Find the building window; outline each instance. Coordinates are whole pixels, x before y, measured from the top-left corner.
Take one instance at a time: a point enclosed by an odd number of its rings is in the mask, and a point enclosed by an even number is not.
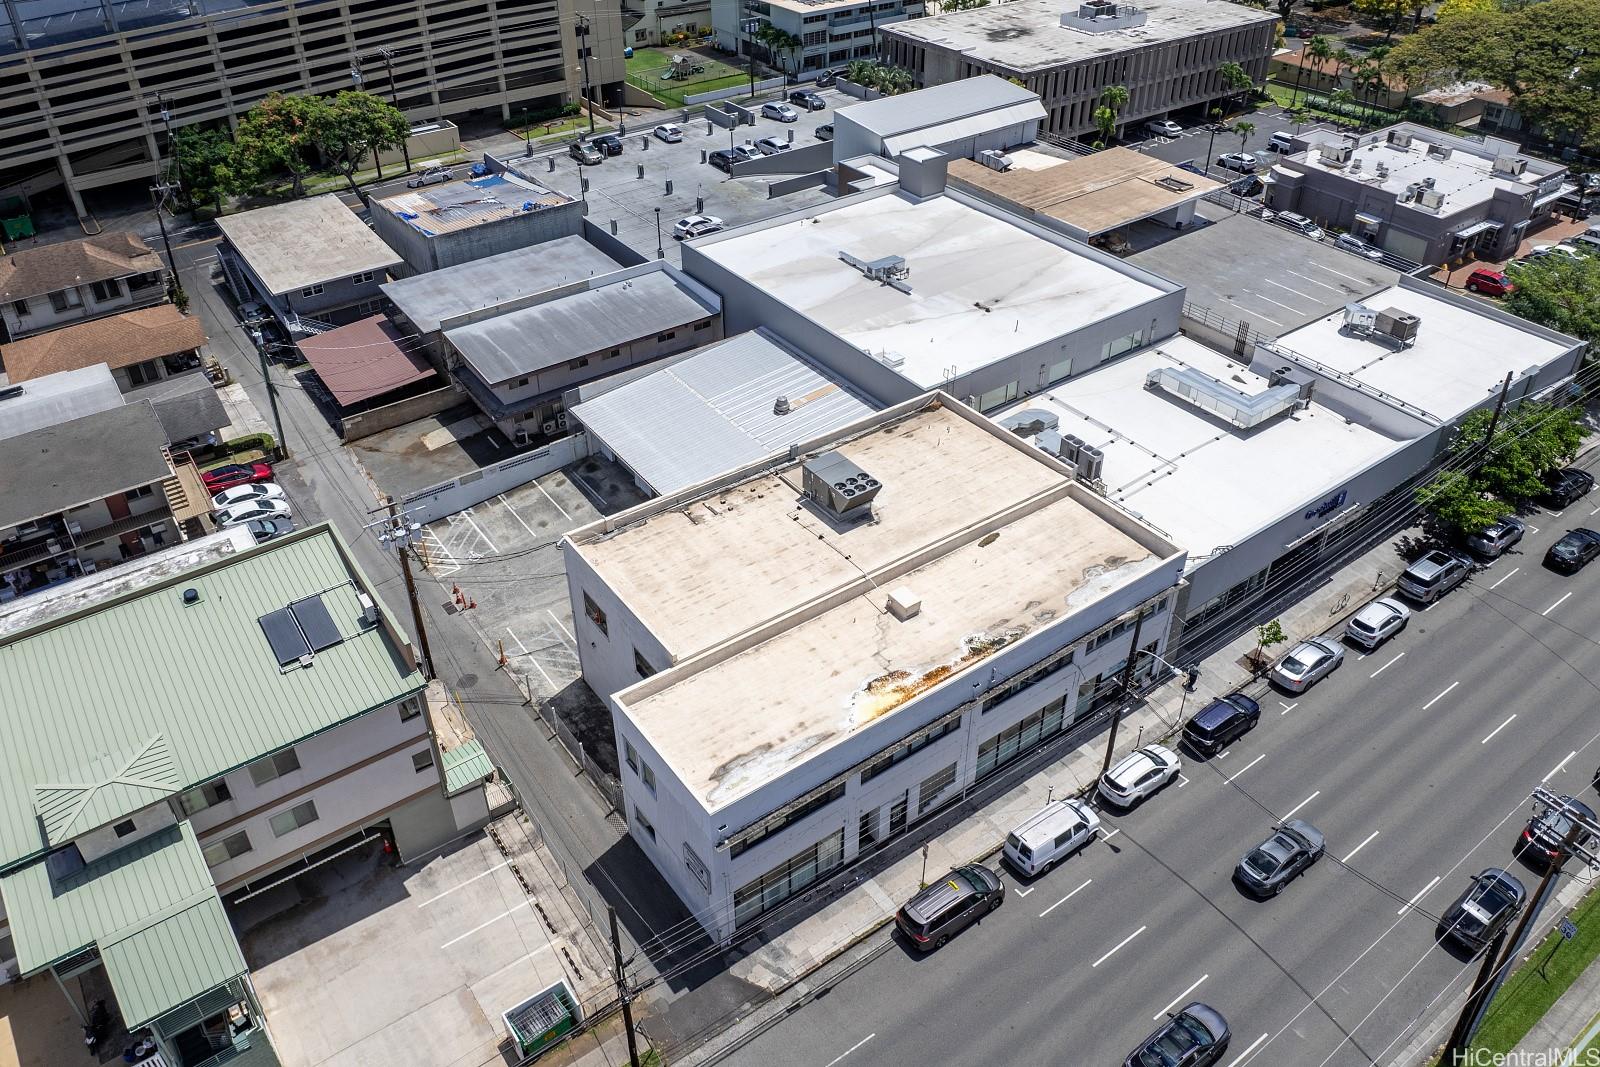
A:
[[[220,779],[183,793],[178,797],[178,807],[186,817],[231,799],[231,793],[225,780]]]
[[[693,327],[695,331],[699,331],[709,329],[712,324],[709,320],[705,320],[697,323]]]
[[[588,594],[584,593],[583,597],[585,614],[604,635],[609,637],[609,633],[606,614],[592,599]]]
[[[675,338],[675,331],[665,331],[657,335],[656,339],[658,343],[669,341]]]
[[[1004,701],[1044,680],[1073,663],[1075,656],[1075,651],[1070,651],[1062,657],[1023,679],[1013,681],[986,696],[980,712],[985,714]]]
[[[299,828],[317,821],[319,817],[314,802],[309,800],[271,817],[268,824],[275,836],[281,837]]]
[[[647,678],[658,672],[635,647],[634,652],[634,660],[636,672],[639,674],[640,678]]]
[[[147,485],[127,490],[124,494],[126,501],[132,501],[142,499],[152,496],[154,492],[154,487]]]
[[[26,317],[30,314],[29,306],[27,300],[18,300],[14,301],[13,306],[14,312],[19,318]]]
[[[301,289],[301,296],[307,298],[318,296],[323,294],[325,287],[321,284],[317,284]]]
[[[580,357],[580,358],[569,360],[566,367],[570,370],[576,370],[587,366],[589,362],[588,357]]]
[[[263,786],[276,779],[299,769],[300,765],[296,751],[291,747],[250,764],[249,771],[253,783],[257,786]]]
[[[245,854],[252,850],[247,832],[242,830],[203,847],[202,851],[205,861],[209,867],[214,867]]]
[[[741,926],[769,911],[841,865],[843,861],[843,827],[734,892],[735,924]]]
[[[709,894],[711,888],[710,871],[686,841],[683,845],[683,860],[704,891]]]
[[[1106,343],[1103,347],[1100,362],[1105,362],[1138,347],[1141,341],[1141,333],[1135,332],[1125,336]]]
[[[123,296],[122,288],[116,279],[94,282],[91,287],[96,302],[104,303],[119,299]]]
[[[359,285],[371,282],[374,278],[374,271],[365,271],[352,276],[351,280],[352,284]]]
[[[978,399],[977,404],[979,412],[986,412],[1000,405],[1015,399],[1018,392],[1018,385],[1017,381],[1013,381],[985,392]]]
[[[50,293],[50,298],[53,309],[58,313],[82,307],[82,301],[81,296],[77,289],[73,288]]]
[[[895,764],[907,758],[941,738],[957,731],[961,728],[962,718],[958,715],[941,726],[916,740],[902,743],[886,751],[864,767],[861,773],[861,781],[865,783],[888,769]]]
[[[633,812],[633,820],[638,827],[647,835],[653,843],[656,839],[656,832],[654,827],[638,807],[634,805]]]
[[[133,819],[127,819],[115,824],[112,828],[115,835],[119,838],[127,837],[135,832],[137,828]]]
[[[639,757],[633,745],[629,742],[625,740],[625,760],[629,768],[633,770],[636,775],[639,771]]]
[[[399,706],[399,716],[402,723],[415,719],[422,714],[421,697],[413,696],[406,699]]]
[[[162,272],[156,271],[130,277],[128,283],[130,292],[135,292],[159,285],[162,280]]]
[[[955,781],[957,765],[953,763],[923,780],[919,787],[919,797],[918,810],[919,814],[928,811],[939,799],[941,794]]]
[[[980,781],[1001,769],[1015,759],[1029,752],[1050,737],[1061,732],[1064,726],[1065,697],[1061,697],[982,743],[978,752],[975,781]]]
[[[1048,370],[1048,376],[1047,380],[1049,384],[1054,384],[1069,378],[1072,372],[1072,358],[1067,358],[1051,365]]]
[[[528,385],[530,379],[527,377],[522,377],[514,383],[514,388],[521,388]]]
[[[604,358],[618,358],[622,353],[620,348],[612,348]]]
[[[641,780],[654,796],[657,790],[656,779],[653,771],[647,763],[641,761],[639,771]]]
[[[412,757],[413,768],[415,773],[420,773],[434,766],[434,758],[431,749],[415,753]]]
[[[842,798],[845,793],[845,783],[841,782],[821,793],[780,817],[767,822],[758,833],[746,836],[730,846],[730,857],[735,857],[774,834]]]

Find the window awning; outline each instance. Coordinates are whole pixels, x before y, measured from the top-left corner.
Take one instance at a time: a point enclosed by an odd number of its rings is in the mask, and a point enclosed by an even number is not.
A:
[[[1501,228],[1501,223],[1489,220],[1482,220],[1455,232],[1455,236],[1462,239],[1470,238],[1478,234],[1492,229],[1497,230]]]
[[[421,380],[434,373],[433,368],[418,351],[420,340],[406,337],[383,316],[376,315],[300,340],[299,347],[338,404],[347,407]]]
[[[1381,226],[1384,220],[1380,216],[1365,212],[1355,212],[1354,221],[1358,224],[1375,227]]]

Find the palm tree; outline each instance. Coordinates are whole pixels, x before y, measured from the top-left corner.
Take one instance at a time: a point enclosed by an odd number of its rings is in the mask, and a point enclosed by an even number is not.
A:
[[[1307,62],[1312,61],[1320,65],[1330,51],[1327,38],[1321,35],[1314,35],[1302,48],[1300,62],[1297,66],[1295,83],[1291,96],[1291,108],[1295,106],[1305,72]]]
[[[1249,138],[1256,130],[1255,124],[1249,121],[1241,120],[1233,125],[1232,132],[1240,136],[1241,140],[1241,145],[1240,152],[1244,152]]]
[[[868,60],[854,60],[849,62],[846,68],[845,76],[848,81],[866,88],[870,88],[875,79],[876,64]]]
[[[1330,108],[1336,115],[1343,115],[1346,108],[1354,107],[1355,97],[1349,90],[1341,86],[1333,91],[1328,97]]]
[[[1230,61],[1222,64],[1216,69],[1225,88],[1229,90],[1225,95],[1225,99],[1230,105],[1233,97],[1237,95],[1242,97],[1245,92],[1255,86],[1253,80],[1240,64],[1236,62]]]
[[[1318,78],[1318,85],[1325,66],[1332,57],[1334,52],[1332,43],[1325,35],[1315,35],[1307,46],[1306,51],[1314,62],[1314,70]],[[1337,87],[1336,77],[1334,87]]]
[[[1353,70],[1356,61],[1354,55],[1347,48],[1339,47],[1333,52],[1334,72],[1332,86],[1332,90],[1353,87]],[[1351,77],[1352,83],[1350,87],[1345,86],[1344,80],[1347,74]]]
[[[1110,106],[1102,105],[1093,111],[1092,118],[1100,135],[1100,141],[1103,146],[1108,144],[1113,138],[1117,122],[1116,112]]]
[[[1369,114],[1379,106],[1377,102],[1380,97],[1384,98],[1383,108],[1388,109],[1387,98],[1388,85],[1387,78],[1386,63],[1393,50],[1391,46],[1383,45],[1372,48],[1366,55],[1369,83]]]
[[[1118,122],[1118,113],[1129,102],[1130,92],[1126,86],[1117,84],[1104,87],[1100,97],[1102,107],[1096,109],[1094,120],[1102,135],[1102,140],[1108,142],[1114,138]],[[1109,124],[1103,122],[1099,114],[1101,110],[1110,112]]]
[[[895,95],[910,90],[914,85],[914,77],[910,71],[900,67],[890,67],[881,69],[879,87],[886,95]]]

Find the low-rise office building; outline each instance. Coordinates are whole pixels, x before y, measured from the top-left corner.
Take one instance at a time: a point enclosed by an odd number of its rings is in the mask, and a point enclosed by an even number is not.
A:
[[[912,148],[932,148],[957,159],[971,159],[985,151],[999,151],[1036,141],[1045,113],[1037,94],[994,75],[982,75],[959,82],[932,86],[909,93],[850,105],[837,109],[834,115],[833,157],[836,162],[862,156],[880,156],[890,160]]]
[[[131,232],[118,231],[76,240],[11,250],[0,258],[0,320],[4,326],[4,338],[13,341],[60,327],[166,301],[165,270],[159,257]]]
[[[898,837],[1058,735],[1113,694],[1131,657],[1141,676],[1162,652],[1184,558],[1181,550],[1074,479],[1069,468],[943,394],[932,394],[573,532],[562,542],[583,676],[612,708],[630,833],[712,937],[726,942],[834,871]]]
[[[1047,114],[1043,129],[1057,135],[1080,136],[1096,130],[1094,113],[1107,86],[1118,85],[1128,88],[1129,102],[1118,111],[1119,126],[1186,110],[1200,117],[1213,104],[1237,93],[1222,80],[1217,68],[1235,61],[1258,83],[1264,80],[1275,45],[1276,14],[1220,0],[1154,0],[1136,5],[1105,0],[1018,0],[898,24],[880,29],[882,59],[912,72],[918,86],[931,86],[987,74],[1016,79],[1040,97]]]
[[[370,219],[379,238],[402,257],[404,265],[395,269],[397,275],[430,272],[580,233],[584,206],[578,201],[533,180],[508,171],[439,185],[426,186],[370,202]]]
[[[665,38],[685,34],[698,37],[710,31],[712,23],[711,0],[632,0],[622,5],[625,43],[634,47],[661,45]],[[636,20],[629,26],[628,19]]]
[[[754,55],[776,66],[788,67],[790,58],[787,54],[774,54],[754,37],[752,26],[768,25],[797,37],[802,43],[795,61],[799,78],[813,78],[825,68],[841,68],[854,60],[877,58],[879,30],[925,15],[926,0],[711,0],[711,16],[718,47],[745,56]]]

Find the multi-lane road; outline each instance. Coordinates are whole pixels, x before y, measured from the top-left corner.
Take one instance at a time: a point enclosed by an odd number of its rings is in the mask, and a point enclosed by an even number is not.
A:
[[[1592,713],[1599,681],[1600,567],[1564,577],[1541,566],[1544,549],[1567,528],[1600,521],[1600,493],[1556,514],[1533,512],[1525,542],[1427,610],[1416,610],[1408,628],[1370,656],[1350,648],[1342,668],[1303,695],[1266,694],[1261,725],[1209,763],[1188,759],[1179,781],[1130,814],[1105,813],[1104,839],[1030,884],[1004,868],[1006,904],[926,958],[899,944],[740,1051],[731,1062],[767,1067],[934,1063],[1117,1064],[1170,1008],[1200,998],[1225,1013],[1235,1034],[1225,1063],[1260,1067],[1383,1064],[1470,979],[1476,965],[1436,941],[1437,919],[1474,874],[1488,866],[1506,866],[1533,891],[1539,874],[1514,859],[1512,847],[1531,810],[1527,794],[1538,785],[1584,797],[1600,752],[1600,720]],[[1327,834],[1327,855],[1274,901],[1249,900],[1231,883],[1241,853],[1291,813]]]

